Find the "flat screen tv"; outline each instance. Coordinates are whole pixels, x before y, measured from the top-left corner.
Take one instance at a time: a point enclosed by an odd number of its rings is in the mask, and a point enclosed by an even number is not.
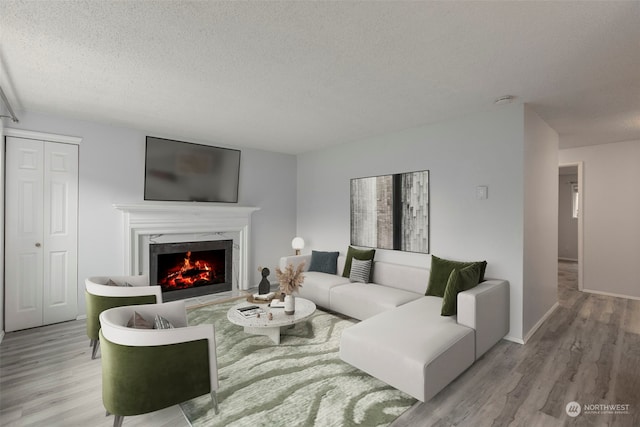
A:
[[[223,202],[230,203],[237,203],[241,152],[237,150],[178,141],[147,136],[146,141],[144,200],[163,201]]]

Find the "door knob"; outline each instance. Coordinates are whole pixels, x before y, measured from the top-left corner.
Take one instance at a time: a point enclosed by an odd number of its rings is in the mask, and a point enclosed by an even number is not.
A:
[[[41,243],[36,243],[35,246],[39,248],[40,246],[41,248]]]

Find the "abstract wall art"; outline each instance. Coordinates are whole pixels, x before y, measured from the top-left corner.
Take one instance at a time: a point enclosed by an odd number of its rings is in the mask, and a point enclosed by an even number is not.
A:
[[[424,253],[429,253],[429,170],[421,171],[352,179],[350,183],[351,191],[350,213],[351,223],[351,245]]]

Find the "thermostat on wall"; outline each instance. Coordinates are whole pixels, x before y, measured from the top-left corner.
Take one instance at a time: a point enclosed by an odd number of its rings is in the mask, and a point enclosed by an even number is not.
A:
[[[476,191],[476,198],[479,200],[486,200],[488,197],[488,186],[477,186]]]

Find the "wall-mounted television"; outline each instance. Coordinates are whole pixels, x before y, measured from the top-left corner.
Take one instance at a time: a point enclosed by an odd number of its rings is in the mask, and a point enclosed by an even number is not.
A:
[[[223,202],[230,203],[237,203],[241,154],[240,150],[230,149],[147,136],[146,141],[144,200],[163,201]]]

